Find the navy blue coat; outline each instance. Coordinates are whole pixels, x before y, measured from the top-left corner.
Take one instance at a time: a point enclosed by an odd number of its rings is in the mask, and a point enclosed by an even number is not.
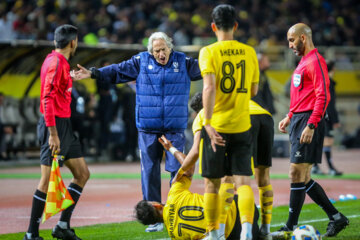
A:
[[[142,52],[134,56],[130,59],[117,64],[113,64],[99,69],[99,76],[101,81],[116,83],[123,83],[136,80],[136,125],[139,131],[156,132],[183,132],[187,126],[188,114],[188,104],[190,88],[190,81],[202,79],[197,59],[187,57],[184,53],[174,51],[170,54],[168,63],[164,65],[159,64],[152,55],[147,52]]]

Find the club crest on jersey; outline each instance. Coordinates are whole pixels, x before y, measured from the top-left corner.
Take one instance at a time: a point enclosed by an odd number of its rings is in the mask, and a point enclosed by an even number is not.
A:
[[[178,66],[179,68],[179,63],[177,62],[173,62],[174,72],[179,72]]]
[[[295,87],[298,87],[300,85],[301,81],[301,74],[294,74],[293,77],[293,83]]]

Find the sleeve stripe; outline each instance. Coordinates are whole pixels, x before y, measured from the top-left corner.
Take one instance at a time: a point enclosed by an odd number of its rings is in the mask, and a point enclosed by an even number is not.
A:
[[[327,96],[326,85],[326,81],[323,70],[321,66],[320,60],[319,59],[317,51],[315,54],[317,58],[318,62],[320,68],[322,73],[323,81],[325,96],[325,100],[322,112],[323,114],[321,115],[324,115],[326,108]]]
[[[53,85],[55,77],[57,73],[59,64],[59,59],[60,58],[56,57],[57,59],[57,63],[54,75],[52,79],[51,84],[52,86],[50,90],[45,96],[45,98],[50,95],[53,89]],[[47,101],[44,101],[44,116],[46,112],[46,105]]]

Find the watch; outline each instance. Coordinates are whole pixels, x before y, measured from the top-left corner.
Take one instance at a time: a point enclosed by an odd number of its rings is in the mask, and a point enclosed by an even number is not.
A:
[[[307,126],[311,129],[313,129],[311,130],[315,129],[315,125],[313,123],[309,123]]]

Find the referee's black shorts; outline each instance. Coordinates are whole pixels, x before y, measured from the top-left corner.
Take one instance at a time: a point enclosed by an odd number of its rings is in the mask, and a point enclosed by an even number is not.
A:
[[[240,133],[228,134],[222,133],[218,133],[226,140],[225,146],[216,145],[216,152],[214,152],[211,146],[211,141],[204,127],[203,127],[201,131],[201,135],[200,148],[202,151],[200,156],[202,165],[202,176],[208,178],[221,178],[225,176],[239,175],[244,176],[252,176],[251,161],[251,135],[250,130]]]
[[[325,130],[325,122],[324,118],[320,121],[315,129],[312,141],[310,144],[300,144],[301,135],[303,131],[307,125],[307,122],[312,112],[311,111],[307,112],[299,113],[294,113],[290,123],[290,136],[291,150],[290,157],[291,163],[321,163],[322,156],[322,152]]]
[[[272,150],[274,138],[274,120],[270,115],[266,114],[261,114],[257,115],[251,115],[251,124],[252,126],[250,130],[252,135],[252,154],[254,162],[254,167],[257,167],[259,165],[270,167],[272,166]]]
[[[57,116],[55,120],[56,122],[56,126],[60,142],[60,155],[64,156],[65,161],[69,159],[83,157],[81,146],[79,140],[73,132],[72,129],[70,118],[57,118]],[[46,126],[45,121],[43,115],[39,120],[37,128],[38,139],[40,143],[40,161],[41,165],[51,166],[52,162],[51,150],[50,150],[48,141],[49,139],[49,132]]]

